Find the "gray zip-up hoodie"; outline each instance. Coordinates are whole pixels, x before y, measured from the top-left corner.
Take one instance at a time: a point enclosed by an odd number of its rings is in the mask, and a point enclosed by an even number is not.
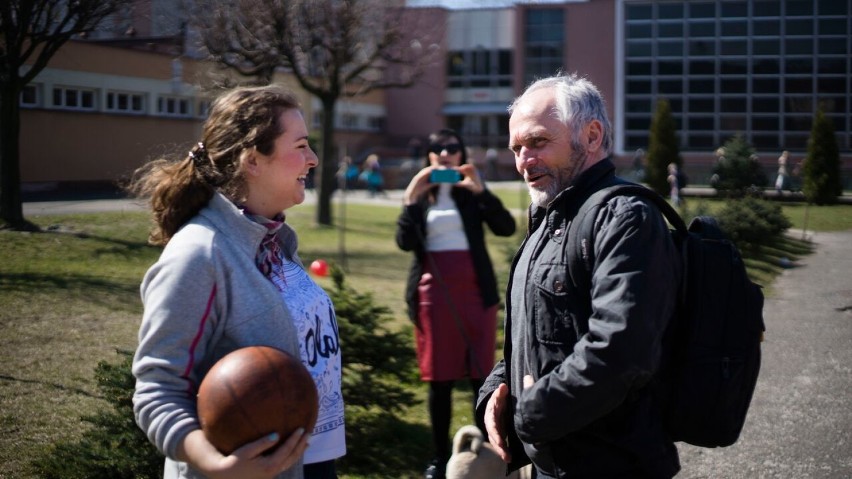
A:
[[[293,321],[276,288],[256,267],[255,256],[267,229],[249,219],[229,200],[217,193],[199,213],[175,234],[164,249],[158,261],[147,271],[141,286],[144,313],[132,369],[137,381],[133,399],[136,421],[166,458],[164,479],[203,478],[202,474],[175,458],[177,445],[188,433],[200,427],[196,411],[196,394],[202,379],[218,359],[237,348],[254,345],[272,346],[299,356],[298,343]],[[286,224],[278,231],[278,240],[283,252],[300,265],[295,232]],[[277,478],[302,479],[301,462]]]

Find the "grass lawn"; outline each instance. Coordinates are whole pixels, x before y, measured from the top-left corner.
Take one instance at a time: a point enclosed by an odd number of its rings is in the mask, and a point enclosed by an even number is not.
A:
[[[35,216],[27,218],[44,229],[43,233],[0,232],[0,425],[0,478],[35,478],[29,461],[54,441],[76,438],[85,424],[78,418],[104,407],[106,403],[98,397],[92,372],[99,361],[118,362],[117,349],[134,350],[142,310],[137,287],[143,274],[159,255],[160,249],[146,245],[148,218],[145,213],[128,212],[53,216]],[[393,310],[393,328],[410,328],[404,312],[403,292],[411,256],[397,249],[393,238],[398,207],[347,204],[345,237],[337,228],[313,226],[313,206],[296,207],[288,213],[288,221],[299,231],[301,257],[307,264],[318,257],[342,266],[347,272],[347,282],[360,292],[372,292],[377,302]],[[750,271],[766,286],[781,270],[777,260],[781,255],[794,259],[809,252],[809,244],[794,236],[748,260]],[[405,449],[423,451],[410,458],[410,469],[390,476],[370,475],[374,477],[419,477],[430,453],[426,407],[421,403],[406,411],[404,420],[425,433],[399,439],[417,443]],[[852,228],[852,206],[807,208],[808,230],[846,230]],[[501,287],[506,284],[509,259],[520,241],[520,234],[510,238],[488,237],[488,243]],[[463,384],[456,397],[452,430],[471,422],[471,391]],[[497,191],[509,207],[518,210],[526,207],[526,192],[508,188]],[[806,207],[799,205],[788,205],[783,208],[797,229],[803,226]],[[426,397],[422,384],[415,392],[421,401]],[[330,279],[320,278],[319,283],[330,288]],[[339,223],[341,212],[336,204],[335,211]]]
[[[0,478],[35,478],[29,461],[52,442],[76,437],[85,425],[80,416],[93,413],[107,404],[97,396],[93,372],[98,361],[118,362],[117,349],[134,350],[142,310],[138,287],[143,274],[160,254],[160,249],[146,245],[148,217],[144,212],[73,215],[28,217],[46,231],[41,233],[0,231],[0,414]],[[393,310],[393,328],[410,328],[404,309],[404,288],[411,255],[398,249],[393,238],[398,207],[351,205],[346,206],[345,248],[341,248],[341,236],[337,228],[314,226],[314,210],[312,206],[296,207],[288,213],[288,221],[299,231],[300,255],[307,264],[318,257],[345,267],[348,283],[359,291],[371,291],[377,302]],[[427,433],[415,436],[423,452],[410,460],[410,477],[419,477],[429,457],[428,422],[424,404],[419,404],[406,413],[406,420]],[[489,248],[501,271],[499,281],[506,283],[506,260],[520,238],[491,238]],[[453,430],[471,422],[471,391],[462,383],[456,396]],[[425,399],[425,387],[415,391],[419,400]],[[331,287],[330,278],[319,278],[320,285]]]

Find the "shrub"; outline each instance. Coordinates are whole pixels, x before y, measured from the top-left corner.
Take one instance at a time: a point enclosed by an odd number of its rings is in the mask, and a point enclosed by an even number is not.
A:
[[[720,210],[716,216],[721,228],[736,245],[739,249],[755,251],[778,240],[783,233],[793,225],[783,213],[780,205],[769,201],[751,196],[746,196],[742,198],[728,200],[725,206]]]
[[[819,110],[816,115],[808,143],[807,155],[803,165],[803,192],[808,202],[820,205],[834,204],[842,193],[839,150],[831,120]]]
[[[414,354],[409,334],[391,331],[385,326],[392,320],[389,308],[375,303],[371,293],[359,293],[345,284],[344,275],[340,269],[334,266],[331,273],[335,289],[328,291],[335,308],[340,335],[341,346],[344,352],[343,391],[347,408],[377,409],[390,413],[399,411],[413,404],[413,396],[405,385],[412,384],[416,377]]]
[[[737,134],[726,142],[724,146],[719,150],[720,155],[713,171],[712,185],[722,196],[741,197],[745,195],[753,188],[766,186],[767,178],[758,160],[753,147],[746,142],[742,135]]]
[[[376,455],[394,450],[392,437],[388,437],[387,431],[405,428],[404,422],[396,415],[414,404],[413,385],[417,380],[414,355],[410,333],[391,331],[385,326],[392,318],[387,307],[375,303],[370,293],[359,293],[345,284],[343,272],[334,265],[331,272],[334,288],[328,291],[334,305],[337,318],[343,355],[343,394],[346,405],[346,416],[347,454],[341,461],[341,470],[368,474],[374,472],[377,464],[382,461],[387,468],[401,467],[401,464],[392,464],[393,458],[380,458]]]
[[[647,156],[647,168],[645,172],[645,180],[650,188],[662,195],[668,196],[670,188],[668,181],[668,164],[675,163],[678,167],[679,172],[683,170],[682,166],[683,162],[679,150],[679,143],[676,132],[676,127],[668,101],[663,99],[658,102],[649,133],[649,142]]]
[[[712,216],[711,210],[707,202],[702,200],[697,200],[695,201],[682,201],[680,207],[678,208],[678,212],[683,219],[688,223],[693,218],[699,216]]]

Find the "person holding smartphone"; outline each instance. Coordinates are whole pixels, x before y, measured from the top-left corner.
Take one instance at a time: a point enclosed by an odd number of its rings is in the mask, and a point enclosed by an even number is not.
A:
[[[489,191],[474,165],[467,163],[467,153],[461,138],[454,130],[443,129],[430,135],[426,164],[413,178],[404,193],[404,206],[397,223],[396,240],[401,250],[414,252],[406,290],[408,313],[415,326],[416,348],[421,379],[429,383],[428,404],[435,456],[426,469],[426,479],[443,478],[450,451],[449,430],[452,410],[451,393],[455,381],[468,377],[475,397],[495,359],[497,316],[499,298],[493,266],[485,246],[484,224],[496,235],[511,236],[516,230],[515,220],[499,199]]]

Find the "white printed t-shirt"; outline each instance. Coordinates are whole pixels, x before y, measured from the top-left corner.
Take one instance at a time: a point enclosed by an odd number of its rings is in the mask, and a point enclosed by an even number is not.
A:
[[[341,386],[342,366],[338,327],[332,302],[324,290],[312,280],[306,271],[287,258],[282,258],[283,265],[273,265],[271,279],[278,289],[293,318],[298,336],[301,359],[308,369],[316,384],[319,398],[319,410],[317,422],[309,441],[309,445],[304,456],[304,463],[309,464],[333,460],[346,454],[344,415],[344,405]]]

